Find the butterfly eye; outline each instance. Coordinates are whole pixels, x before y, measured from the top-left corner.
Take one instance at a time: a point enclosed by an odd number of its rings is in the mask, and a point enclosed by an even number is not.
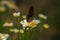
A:
[[[32,5],[29,9],[27,16],[26,15],[27,22],[29,22],[33,20],[34,12],[33,7]]]

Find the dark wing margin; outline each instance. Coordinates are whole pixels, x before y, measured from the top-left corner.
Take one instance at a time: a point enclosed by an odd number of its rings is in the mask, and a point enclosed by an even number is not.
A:
[[[26,17],[28,23],[29,22],[33,20],[34,13],[34,9],[33,6],[31,6],[28,11],[28,13]]]

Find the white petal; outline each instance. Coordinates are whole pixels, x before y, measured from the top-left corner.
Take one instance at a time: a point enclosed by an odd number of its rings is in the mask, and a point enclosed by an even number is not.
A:
[[[45,17],[44,15],[44,19],[47,19],[46,15]]]
[[[36,20],[35,23],[37,24],[41,22],[40,20]]]
[[[7,34],[1,34],[0,37],[4,40],[5,40],[10,36]]]
[[[19,15],[20,15],[20,12],[16,13]]]
[[[20,22],[23,26],[24,22],[23,21]]]
[[[36,24],[40,23],[42,21],[34,19],[33,22]]]
[[[47,16],[43,15],[44,14],[39,14],[39,17],[43,19],[47,19]]]
[[[13,13],[14,18],[15,17],[20,16],[20,12],[16,12],[18,13]]]

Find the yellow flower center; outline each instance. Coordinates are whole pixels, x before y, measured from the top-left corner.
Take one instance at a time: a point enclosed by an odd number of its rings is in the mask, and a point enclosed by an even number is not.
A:
[[[28,26],[32,26],[36,25],[32,22],[27,23],[30,25]]]

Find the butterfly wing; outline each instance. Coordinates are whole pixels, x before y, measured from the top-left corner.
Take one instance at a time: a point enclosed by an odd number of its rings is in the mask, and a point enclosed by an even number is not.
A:
[[[32,9],[34,9],[32,5],[29,9],[27,16],[26,15],[27,22],[29,22],[33,20],[34,12],[34,10]]]

